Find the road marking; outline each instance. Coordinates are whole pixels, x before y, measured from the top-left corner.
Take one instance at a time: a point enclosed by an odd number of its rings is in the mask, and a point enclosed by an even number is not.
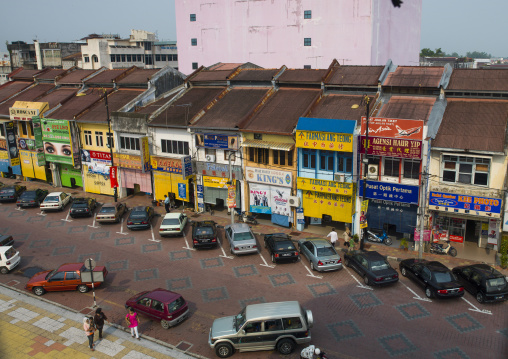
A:
[[[16,207],[15,209],[19,211],[25,211],[20,207]]]
[[[271,265],[267,264],[266,260],[265,260],[260,251],[258,251],[258,253],[262,260],[264,264],[261,264],[259,265],[271,268],[275,268],[275,265]]]
[[[219,255],[219,257],[221,257],[229,259],[234,259],[234,256],[227,256],[222,245],[220,240],[218,240],[219,245],[222,251],[223,255]]]
[[[311,270],[303,263],[303,260],[300,261],[309,274],[306,275],[314,278],[322,279],[324,277],[322,276],[318,276],[313,274]]]
[[[194,251],[197,249],[189,247],[189,245],[186,237],[184,233],[183,237],[185,241],[186,245],[186,247],[181,247],[188,250],[192,250]]]
[[[65,219],[61,219],[62,221],[71,222],[73,221],[71,220],[69,220],[70,212],[70,208]]]
[[[492,312],[489,310],[484,310],[480,309],[463,297],[460,298],[465,301],[467,303],[474,308],[468,308],[469,310],[477,312],[484,314],[492,315]]]
[[[357,287],[370,290],[373,290],[373,288],[368,286],[363,285],[351,272],[348,268],[347,266],[343,265],[343,267],[348,273],[358,284],[358,286]]]
[[[43,211],[41,209],[41,212],[36,214],[43,216],[44,216],[48,215]]]
[[[129,234],[127,232],[123,232],[123,228],[124,218],[121,218],[121,230],[122,231],[118,232],[115,233],[125,235]],[[153,231],[152,234],[153,236]]]
[[[93,224],[92,225],[88,225],[89,227],[94,228],[98,228],[102,227],[100,225],[96,226],[95,224],[96,222],[96,218],[97,214],[94,214]]]
[[[404,285],[407,289],[415,295],[415,297],[412,297],[415,299],[428,302],[432,302],[433,301],[427,298],[423,298],[421,297],[404,283],[403,282],[402,280],[399,280],[400,283]]]
[[[161,240],[155,239],[153,230],[153,226],[151,224],[150,227],[152,236],[151,240],[150,238],[147,240],[157,242],[161,242]],[[122,218],[122,222],[123,224],[123,220]]]

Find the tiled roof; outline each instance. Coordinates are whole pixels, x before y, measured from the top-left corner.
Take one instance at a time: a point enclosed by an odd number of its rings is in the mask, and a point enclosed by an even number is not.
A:
[[[218,70],[210,71],[204,70],[199,72],[189,80],[192,82],[203,82],[222,81],[226,81],[228,77],[233,71],[234,70]]]
[[[321,83],[321,82],[327,71],[326,69],[286,69],[277,80],[279,82],[309,83]]]
[[[189,90],[173,103],[174,106],[169,107],[150,122],[150,125],[158,125],[179,126],[187,126],[189,121],[215,99],[219,94],[225,90],[225,87],[194,87]],[[153,108],[150,112],[154,112],[158,109],[153,104],[146,107],[144,109]],[[165,99],[163,103],[167,102],[171,99]],[[156,104],[162,102],[157,100]],[[141,110],[140,113],[147,113]],[[191,104],[190,107],[186,105]]]
[[[425,66],[421,67],[409,66],[398,66],[394,72],[389,73],[383,86],[406,87],[415,87],[438,88],[444,71],[444,67],[429,67]]]
[[[390,98],[389,102],[382,107],[377,117],[393,118],[398,119],[405,119],[422,120],[427,121],[436,100],[436,97],[398,96],[394,96]]]
[[[353,105],[360,105],[364,96],[358,95],[326,94],[328,95],[323,96],[305,117],[318,118],[353,120],[359,122],[362,116],[365,116],[366,112],[366,108],[362,105],[355,109],[352,108]],[[370,97],[371,104],[373,105],[374,97]]]
[[[106,84],[113,83],[116,78],[120,76],[127,71],[129,70],[127,69],[109,69],[99,73],[96,75],[85,81],[86,84]]]
[[[244,69],[240,70],[237,74],[232,76],[230,79],[231,82],[264,82],[271,81],[276,74],[281,70],[277,69],[253,69],[247,68],[249,69]]]
[[[449,83],[446,90],[486,91],[508,91],[508,69],[494,69],[496,70],[488,69],[453,69]]]
[[[144,84],[146,85],[150,78],[155,74],[161,70],[159,69],[140,69],[138,68],[131,72],[121,79],[117,81],[115,81],[119,84]]]
[[[0,86],[0,103],[4,101],[11,96],[34,84],[32,82],[14,81],[10,81]]]
[[[200,128],[208,128],[233,129],[237,127],[240,123],[255,107],[264,97],[271,88],[263,87],[259,88],[235,87],[226,93],[214,103],[211,107],[193,126]]]
[[[478,151],[504,152],[505,137],[508,115],[508,101],[496,100],[450,99],[448,99],[447,106],[440,126],[436,137],[432,144],[432,147]]]
[[[44,71],[45,70],[36,70],[28,69],[24,69],[12,75],[11,78],[14,80],[33,80],[34,76]]]
[[[209,67],[208,70],[230,70],[230,71],[235,69],[244,64],[245,63],[219,63],[215,65]]]
[[[335,66],[325,82],[326,85],[353,86],[377,86],[381,75],[384,69],[384,66]]]
[[[59,104],[76,95],[76,93],[78,89],[76,88],[60,88],[53,91],[42,97],[37,100],[39,102],[48,102],[49,104],[49,109],[53,108]]]
[[[39,97],[43,95],[48,91],[55,87],[53,84],[39,84],[27,90],[4,102],[0,106],[0,115],[9,115],[9,108],[17,101],[36,101]]]
[[[143,92],[143,90],[137,89],[120,89],[115,91],[108,95],[108,105],[110,116],[112,112],[117,111]],[[100,100],[102,101],[96,103],[82,115],[76,119],[79,122],[84,122],[107,123],[107,112],[104,100]]]
[[[97,71],[98,70],[89,70],[77,69],[65,75],[61,78],[57,80],[58,85],[59,84],[77,84],[81,85],[82,84],[82,80]]]
[[[283,134],[291,134],[298,121],[299,117],[304,116],[306,111],[309,107],[317,98],[322,91],[319,89],[281,88],[268,98],[258,112],[251,118],[247,124],[242,124],[241,129],[247,131]]]
[[[43,73],[35,77],[39,80],[55,80],[56,77],[59,76],[67,71],[68,70],[60,69],[50,69],[50,70]]]
[[[102,94],[100,91],[90,89],[86,91],[87,96],[75,96],[70,99],[54,112],[47,115],[48,118],[57,119],[68,120],[72,120],[78,115],[95,102],[99,101]]]

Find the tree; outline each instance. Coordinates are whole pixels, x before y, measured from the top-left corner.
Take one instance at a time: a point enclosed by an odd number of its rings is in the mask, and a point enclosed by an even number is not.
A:
[[[425,48],[421,50],[420,57],[435,57],[435,52],[433,51],[429,48]]]
[[[468,57],[480,59],[488,59],[492,57],[492,55],[485,52],[474,51],[472,52],[467,52],[466,55]]]

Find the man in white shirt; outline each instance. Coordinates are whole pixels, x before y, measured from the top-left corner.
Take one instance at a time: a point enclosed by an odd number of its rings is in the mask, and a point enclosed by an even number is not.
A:
[[[332,230],[327,236],[327,238],[330,237],[330,241],[333,247],[335,247],[336,243],[338,239],[338,235],[334,228],[332,228]]]

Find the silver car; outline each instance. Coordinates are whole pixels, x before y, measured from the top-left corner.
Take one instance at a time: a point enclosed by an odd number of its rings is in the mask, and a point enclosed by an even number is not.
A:
[[[229,242],[230,246],[230,252],[237,255],[239,254],[258,253],[257,243],[256,239],[249,226],[245,223],[235,223],[225,227],[225,235]]]
[[[308,238],[306,239],[302,239],[298,241],[299,252],[309,260],[311,269],[319,271],[329,271],[342,269],[342,262],[340,257],[333,246],[326,240],[319,238]]]

